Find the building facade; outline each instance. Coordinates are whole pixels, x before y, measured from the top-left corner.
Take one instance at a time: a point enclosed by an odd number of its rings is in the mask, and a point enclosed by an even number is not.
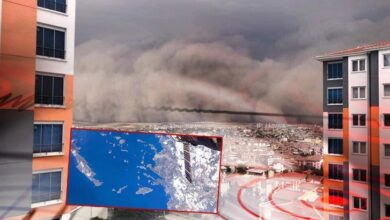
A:
[[[324,163],[324,200],[327,219],[352,219],[356,220],[365,219],[385,219],[390,218],[390,91],[390,41],[365,45],[316,57],[316,59],[323,63],[323,87]]]
[[[1,149],[0,154],[9,159],[13,158],[24,167],[18,167],[9,165],[6,169],[12,172],[23,169],[23,176],[17,177],[11,173],[6,173],[11,180],[1,190],[0,201],[1,205],[8,208],[0,211],[0,217],[21,219],[21,216],[30,215],[30,219],[57,219],[70,212],[73,208],[66,206],[66,196],[68,169],[68,159],[70,142],[70,131],[72,124],[73,87],[75,32],[75,0],[0,0],[1,59],[0,64],[0,111],[2,116],[6,113],[13,117],[8,117],[0,117],[0,124],[8,123],[8,130],[2,130],[0,125],[0,142],[19,146],[20,150],[10,146],[5,148],[5,155]],[[7,199],[1,197],[5,192],[7,188],[12,188],[12,181],[22,186],[14,189],[12,195],[8,195]],[[14,129],[15,133],[13,139],[5,139],[3,134],[9,133],[10,129],[20,124],[21,129]],[[0,165],[0,172],[5,173]]]

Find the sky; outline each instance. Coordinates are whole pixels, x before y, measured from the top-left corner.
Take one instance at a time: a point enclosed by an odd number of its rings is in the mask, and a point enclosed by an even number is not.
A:
[[[307,114],[322,115],[322,64],[313,57],[332,51],[390,39],[390,5],[387,0],[232,0],[83,0],[77,2],[76,36],[75,97],[74,109],[76,121],[95,122],[178,122],[205,121],[232,122],[255,122],[267,119],[240,116],[158,111],[154,108],[166,107],[265,112],[287,114]]]

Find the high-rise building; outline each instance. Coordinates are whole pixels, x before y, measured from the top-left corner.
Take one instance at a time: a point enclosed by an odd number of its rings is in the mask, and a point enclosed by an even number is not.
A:
[[[324,195],[325,209],[328,213],[326,219],[351,219],[355,220],[364,219],[385,219],[390,218],[390,77],[390,41],[365,45],[350,49],[329,53],[315,58],[323,63],[323,81],[324,151]]]
[[[73,88],[75,29],[75,0],[0,0],[0,28],[1,32],[0,45],[0,147],[0,208],[0,219],[12,217],[19,219],[26,215],[30,215],[32,219],[56,219],[71,211],[72,207],[67,207],[65,203],[67,186],[69,142],[72,123]]]

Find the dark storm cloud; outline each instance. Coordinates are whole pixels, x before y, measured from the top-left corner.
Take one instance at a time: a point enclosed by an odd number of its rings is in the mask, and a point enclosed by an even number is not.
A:
[[[212,120],[226,121],[243,120],[252,120],[252,118],[236,118],[224,116],[209,116],[185,113],[169,113],[140,110],[142,106],[168,106],[288,113],[321,114],[322,91],[321,72],[321,64],[313,59],[314,56],[328,51],[356,46],[360,44],[390,39],[390,20],[388,0],[317,0],[282,0],[274,1],[256,0],[158,0],[117,0],[113,1],[93,0],[78,1],[75,97],[75,110],[76,120],[89,121],[185,121]]]

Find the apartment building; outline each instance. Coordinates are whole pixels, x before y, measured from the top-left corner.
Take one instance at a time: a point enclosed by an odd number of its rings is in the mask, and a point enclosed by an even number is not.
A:
[[[326,219],[336,220],[343,219],[361,220],[366,219],[390,219],[390,41],[386,41],[321,55],[315,58],[323,63],[323,88],[324,162],[324,200],[327,213]]]
[[[31,219],[58,219],[73,209],[65,205],[67,184],[69,143],[72,121],[75,21],[75,0],[0,0],[1,59],[0,64],[0,142],[5,146],[0,146],[0,159],[12,161],[6,166],[0,165],[0,174],[2,178],[0,185],[0,205],[5,208],[0,209],[0,219],[4,217],[20,219],[30,211]]]

